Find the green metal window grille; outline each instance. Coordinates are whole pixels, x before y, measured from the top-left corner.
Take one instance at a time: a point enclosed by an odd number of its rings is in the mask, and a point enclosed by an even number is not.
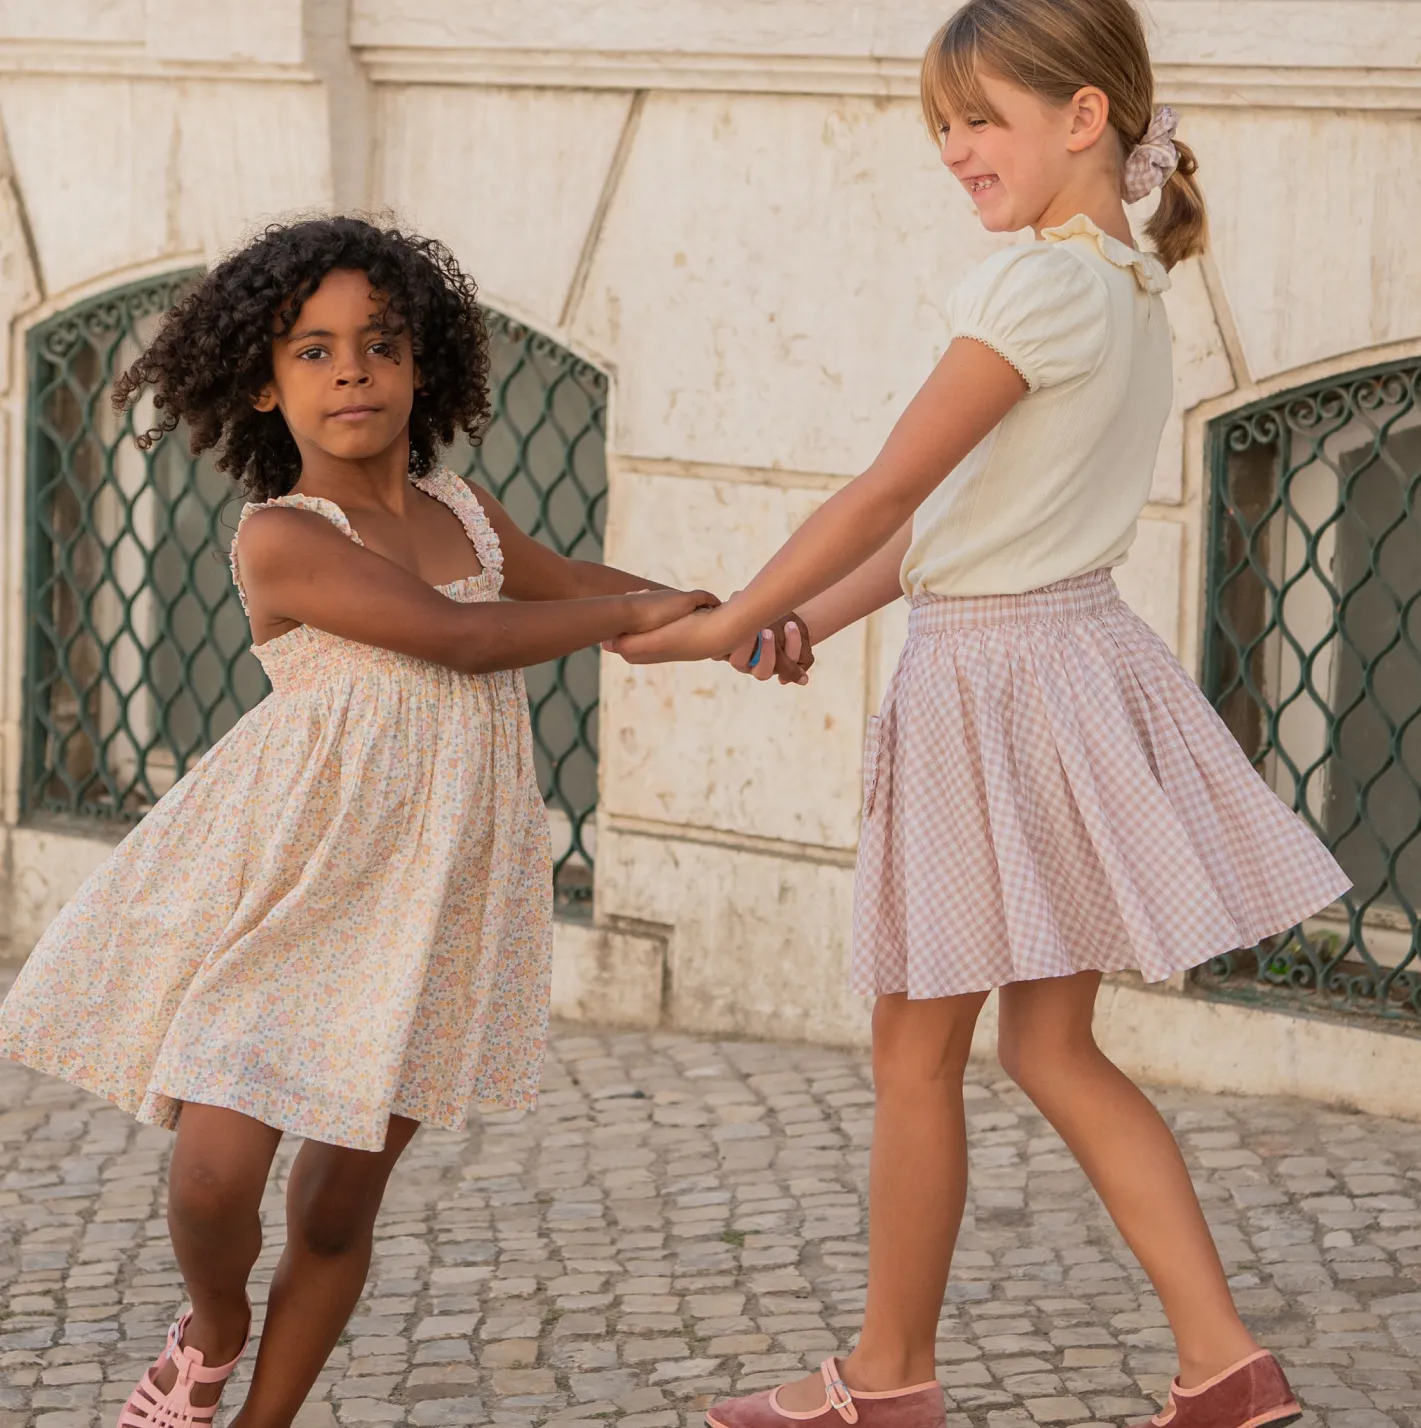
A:
[[[241,506],[230,485],[207,461],[193,461],[182,438],[164,440],[145,454],[133,446],[134,415],[113,413],[109,399],[114,375],[130,362],[191,275],[181,274],[130,286],[68,311],[34,329],[29,337],[26,728],[22,806],[26,812],[126,820],[140,818],[187,768],[268,690],[265,678],[250,652],[245,620],[219,553]],[[146,425],[152,407],[146,403],[137,418]]]
[[[242,499],[209,459],[191,458],[181,430],[142,453],[132,444],[135,414],[114,414],[109,401],[114,376],[132,360],[193,273],[130,285],[39,324],[29,335],[27,490],[25,730],[21,806],[25,814],[135,822],[268,690],[228,569],[227,554]],[[450,465],[492,489],[527,530],[562,553],[599,560],[605,521],[605,375],[540,335],[490,312],[495,414],[482,446],[451,451]],[[560,901],[574,904],[590,900],[597,779],[598,655],[587,651],[527,672],[538,771],[554,828]],[[136,413],[139,426],[149,425],[150,406]]]
[[[1212,424],[1207,441],[1211,481],[1204,670],[1206,691],[1260,773],[1326,843],[1356,885],[1342,903],[1260,947],[1216,959],[1194,972],[1194,983],[1213,995],[1364,1015],[1402,1031],[1421,1032],[1421,963],[1418,959],[1418,910],[1421,900],[1421,362],[1410,360],[1316,383],[1244,408]]]
[[[606,416],[608,380],[605,374],[546,337],[499,313],[485,312],[491,336],[493,419],[478,448],[461,442],[449,452],[448,465],[498,497],[520,528],[560,553],[575,559],[601,561],[606,519]],[[549,809],[558,869],[557,889],[560,905],[590,907],[598,782],[599,652],[592,648],[525,671],[539,777]]]

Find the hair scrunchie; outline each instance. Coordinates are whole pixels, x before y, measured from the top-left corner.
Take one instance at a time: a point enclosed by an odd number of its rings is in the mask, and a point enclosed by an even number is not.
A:
[[[1127,203],[1137,202],[1165,184],[1178,168],[1179,156],[1173,140],[1178,126],[1178,116],[1173,108],[1165,106],[1157,110],[1146,133],[1140,142],[1127,156],[1124,167],[1124,197]]]

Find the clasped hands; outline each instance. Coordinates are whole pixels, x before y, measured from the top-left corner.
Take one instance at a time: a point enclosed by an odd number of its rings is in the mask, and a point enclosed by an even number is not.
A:
[[[732,667],[763,682],[777,676],[781,684],[806,684],[814,658],[810,630],[802,617],[793,611],[759,630],[760,655],[752,667],[757,645],[757,632],[746,633],[742,611],[737,607],[738,592],[728,601],[711,608],[703,608],[651,631],[620,636],[603,646],[634,664],[712,659],[727,661]]]

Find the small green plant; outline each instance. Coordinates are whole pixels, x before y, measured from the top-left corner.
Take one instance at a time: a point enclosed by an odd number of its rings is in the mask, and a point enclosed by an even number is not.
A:
[[[1294,934],[1268,952],[1260,947],[1259,955],[1261,973],[1265,979],[1278,984],[1290,982],[1300,987],[1311,987],[1315,985],[1317,965],[1325,969],[1341,958],[1345,939],[1335,931],[1309,934],[1307,944]]]
[[[747,1238],[747,1232],[738,1230],[729,1229],[722,1231],[720,1238],[727,1244],[737,1248],[743,1248]]]

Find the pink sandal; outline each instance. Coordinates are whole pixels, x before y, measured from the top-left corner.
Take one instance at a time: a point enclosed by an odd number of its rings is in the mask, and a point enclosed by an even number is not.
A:
[[[843,1423],[864,1428],[944,1428],[946,1417],[942,1388],[936,1381],[887,1392],[862,1392],[850,1389],[843,1381],[837,1360],[831,1357],[820,1366],[825,1386],[826,1401],[822,1407],[809,1412],[796,1412],[780,1407],[778,1399],[779,1389],[714,1404],[706,1416],[711,1428],[785,1428],[791,1424],[805,1428],[842,1428]]]
[[[1185,1390],[1173,1382],[1166,1407],[1146,1424],[1138,1424],[1135,1428],[1283,1428],[1300,1417],[1302,1410],[1277,1359],[1266,1350],[1260,1350],[1196,1388]]]
[[[201,1351],[184,1347],[182,1341],[192,1316],[190,1312],[170,1326],[165,1350],[139,1381],[120,1412],[117,1428],[211,1428],[218,1404],[196,1406],[190,1401],[194,1385],[223,1383],[230,1377],[245,1352],[250,1339],[250,1316],[247,1335],[239,1352],[232,1362],[219,1368],[207,1368]],[[156,1376],[168,1359],[177,1367],[177,1377],[171,1389],[166,1392],[157,1387]]]

